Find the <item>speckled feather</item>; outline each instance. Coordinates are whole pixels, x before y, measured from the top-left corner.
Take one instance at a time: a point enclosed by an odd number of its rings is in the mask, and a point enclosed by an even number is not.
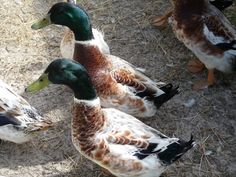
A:
[[[1,81],[0,82],[0,139],[1,139],[17,143],[22,143],[30,140],[30,133],[42,129],[44,129],[50,126],[51,122],[48,120],[46,120],[37,113],[36,109],[29,105],[29,103],[24,99],[12,90],[8,85]]]
[[[170,22],[177,37],[181,41],[205,64],[208,69],[217,69],[223,72],[231,72],[236,70],[236,50],[235,48],[236,32],[230,23],[223,14],[206,0],[176,0],[174,4],[174,15],[170,18]],[[232,47],[221,47],[224,46],[231,46]]]
[[[141,117],[149,117],[154,115],[157,109],[152,99],[158,99],[158,96],[165,95],[165,92],[158,88],[156,83],[142,73],[131,64],[115,56],[104,54],[100,51],[96,44],[96,41],[92,41],[82,42],[77,41],[75,45],[74,59],[81,63],[87,70],[98,92],[101,99],[102,105],[105,107],[113,107],[117,109],[121,110],[127,113]],[[178,93],[177,88],[173,88],[170,92],[174,94],[171,97]],[[146,94],[142,98],[138,94],[142,92]],[[160,103],[163,104],[166,100]]]
[[[141,117],[150,117],[154,115],[159,107],[178,93],[178,86],[174,88],[172,84],[167,84],[158,89],[157,84],[140,72],[140,68],[137,68],[125,61],[119,58],[106,54],[110,52],[104,52],[103,47],[106,46],[108,47],[100,33],[96,36],[92,27],[88,13],[81,7],[72,3],[55,3],[49,11],[46,18],[49,24],[57,24],[69,27],[73,31],[76,40],[75,42],[73,59],[79,62],[86,68],[101,99],[102,106],[116,108],[127,113]],[[43,20],[32,25],[32,29],[38,29],[45,26],[41,26]]]
[[[72,132],[72,139],[75,146],[83,155],[105,168],[115,175],[119,177],[158,177],[166,168],[170,164],[191,148],[193,147],[194,143],[192,140],[185,142],[181,141],[177,138],[169,138],[158,131],[146,125],[130,115],[111,108],[101,108],[99,99],[97,98],[96,100],[90,101],[79,100],[75,99],[74,109],[73,109]],[[175,145],[176,149],[168,150]],[[167,154],[172,154],[166,160]]]

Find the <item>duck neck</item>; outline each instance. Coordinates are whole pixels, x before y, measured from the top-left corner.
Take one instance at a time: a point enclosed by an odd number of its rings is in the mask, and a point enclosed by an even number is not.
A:
[[[75,99],[73,110],[72,127],[72,133],[73,141],[77,148],[88,156],[92,156],[92,152],[96,147],[95,141],[94,140],[97,132],[99,132],[103,127],[105,122],[104,115],[101,109],[100,102],[99,98],[96,98],[96,99],[88,101],[89,100],[83,100]]]
[[[97,98],[97,94],[96,91],[91,82],[89,78],[89,80],[85,80],[85,78],[83,82],[80,81],[70,82],[66,84],[73,90],[75,98],[83,100],[93,100]]]
[[[75,44],[74,57],[73,55],[74,60],[75,60],[81,63],[89,72],[95,68],[103,67],[103,68],[107,66],[108,64],[106,57],[100,50],[96,40],[91,40],[89,41],[76,41]]]
[[[81,41],[85,41],[94,39],[94,37],[92,31],[92,27],[89,16],[88,15],[82,8],[78,8],[78,7],[71,11],[71,15],[74,17],[69,19],[70,20],[64,19],[62,24],[60,25],[64,25],[68,27],[73,31],[75,38],[75,40]]]
[[[79,24],[75,24],[69,27],[73,32],[75,37],[75,40],[78,41],[86,41],[94,39],[94,37],[92,31],[92,27],[90,23],[91,22],[89,22],[85,20],[84,22],[83,20],[83,22]]]

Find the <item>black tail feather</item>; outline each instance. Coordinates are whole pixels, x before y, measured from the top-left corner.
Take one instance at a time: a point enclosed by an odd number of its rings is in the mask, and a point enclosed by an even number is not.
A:
[[[232,60],[232,71],[236,71],[236,55]]]
[[[157,108],[159,108],[162,104],[166,102],[174,96],[179,93],[179,86],[177,86],[173,88],[173,85],[172,84],[168,84],[160,88],[164,93],[165,91],[165,93],[161,95],[154,98],[154,103]]]
[[[236,50],[236,40],[234,40],[230,42],[225,43],[227,42],[221,43],[219,43],[215,44],[215,46],[220,48],[221,49],[226,51],[227,50]]]
[[[221,11],[230,6],[233,4],[233,0],[213,0],[215,1],[210,1],[210,3],[220,10],[221,10]]]
[[[167,146],[166,150],[165,150],[161,152],[157,153],[157,155],[163,163],[163,164],[168,165],[169,165],[177,160],[185,153],[195,145],[195,143],[193,139],[193,137],[191,134],[191,138],[188,142],[180,140],[177,142],[175,142]]]
[[[12,115],[10,113],[6,113],[4,114],[0,113],[0,126],[3,126],[9,124],[15,125],[19,125],[22,123]]]

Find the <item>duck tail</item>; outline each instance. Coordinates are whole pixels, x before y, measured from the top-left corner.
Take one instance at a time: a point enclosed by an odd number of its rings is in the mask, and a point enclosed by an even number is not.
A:
[[[166,165],[170,165],[171,164],[177,160],[184,154],[193,147],[195,146],[195,143],[193,139],[193,138],[192,134],[191,137],[189,141],[177,140],[179,141],[173,142],[174,143],[168,145],[164,151],[157,153],[157,155],[162,162]]]
[[[159,88],[159,89],[163,91],[165,93],[154,98],[154,103],[157,108],[158,108],[163,104],[173,97],[174,96],[179,93],[179,86],[173,87],[173,85],[172,84],[168,84],[166,85]]]
[[[220,10],[221,11],[225,9],[233,4],[233,0],[210,0],[210,3]]]

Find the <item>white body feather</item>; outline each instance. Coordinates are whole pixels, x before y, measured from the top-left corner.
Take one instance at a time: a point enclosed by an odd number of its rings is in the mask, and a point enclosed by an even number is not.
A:
[[[205,44],[209,44],[208,43],[212,44],[212,47],[216,47],[215,45],[223,43],[229,43],[234,40],[236,40],[236,32],[226,17],[216,8],[208,2],[204,2],[208,4],[209,10],[205,15],[201,16],[203,25],[202,34],[202,39],[198,39],[197,41],[192,41],[192,39],[193,37],[194,39],[194,34],[193,34],[192,38],[185,38],[183,36],[183,29],[179,29],[176,22],[174,21],[173,17],[169,18],[169,22],[172,26],[176,28],[174,31],[178,39],[184,43],[186,47],[190,49],[208,69],[216,69],[223,72],[232,72],[234,60],[236,60],[236,50],[225,50],[223,54],[224,55],[216,54],[207,54]],[[219,27],[226,31],[230,31],[233,36],[228,39],[226,39],[230,36],[217,35],[215,34],[218,29],[216,28]],[[209,18],[208,17],[215,17],[218,19],[217,20],[213,22],[220,24],[214,24],[218,27],[212,26],[206,26],[209,24],[204,23],[205,19]],[[210,31],[211,27],[212,28],[216,31]]]
[[[12,125],[13,124],[7,124],[9,125],[0,126],[0,139],[7,141],[13,142],[19,144],[29,141],[31,139],[30,135],[27,134],[20,130],[16,129],[17,128]]]
[[[200,48],[194,48],[194,46],[189,45],[187,46],[190,50],[194,51],[195,55],[199,58],[199,60],[205,64],[208,69],[213,69],[215,68],[220,71],[225,72],[231,72],[231,68],[232,62],[231,58],[236,58],[236,50],[229,50],[225,51],[223,56],[219,55],[206,55],[206,53],[205,52],[200,50]],[[230,43],[230,41],[221,36],[218,36],[214,35],[214,33],[210,31],[206,25],[204,25],[204,30],[203,28],[204,35],[207,39],[209,41],[214,45],[221,43]],[[236,40],[236,35],[234,39]],[[199,45],[201,45],[200,43]]]
[[[139,159],[133,154],[140,150],[134,145],[124,145],[113,143],[110,139],[108,142],[108,136],[115,132],[122,135],[126,131],[131,132],[132,139],[138,139],[147,141],[150,143],[158,143],[157,147],[152,151],[156,151],[160,150],[160,152],[166,150],[167,146],[179,140],[178,138],[169,138],[158,131],[146,125],[134,117],[116,109],[110,108],[103,108],[102,110],[104,114],[105,120],[105,124],[102,130],[96,133],[93,142],[101,142],[101,140],[104,140],[109,148],[110,153],[109,154],[110,156],[114,156],[116,160],[112,161],[109,165],[109,167],[103,165],[100,161],[96,161],[96,160],[89,157],[81,150],[76,138],[77,137],[72,137],[72,140],[77,150],[85,156],[96,163],[106,168],[118,177],[157,177],[164,172],[168,165],[164,165],[156,154],[151,154],[147,157],[143,159]],[[79,100],[75,99],[75,104],[81,103],[92,106],[96,105],[100,108],[100,102],[98,97],[96,100],[91,101],[87,101]],[[142,170],[136,171],[130,169],[131,163],[135,162],[139,162],[142,166]],[[117,160],[125,160],[125,165],[117,164]],[[115,167],[115,166],[119,165],[120,169]],[[144,136],[149,138],[143,139]],[[128,160],[134,160],[131,162]],[[73,135],[73,128],[72,133]]]
[[[1,115],[7,119],[10,119],[9,124],[7,124],[0,126],[0,139],[13,142],[16,143],[23,143],[30,140],[30,135],[26,133],[25,132],[25,128],[26,130],[29,126],[33,128],[33,125],[43,121],[43,118],[37,113],[36,109],[29,105],[27,101],[25,100],[11,89],[8,85],[1,81],[0,82],[0,115]],[[16,122],[16,124],[12,123],[11,122],[11,121]],[[1,122],[1,117],[0,119],[0,124]]]
[[[61,54],[63,58],[73,59],[74,49],[75,41],[73,32],[69,30],[67,30],[66,33],[63,38],[60,45]],[[94,36],[94,40],[96,44],[102,52],[102,53],[107,54],[111,53],[110,52],[110,50],[108,44],[105,42],[104,37],[102,33],[96,29],[92,28],[92,31]]]

